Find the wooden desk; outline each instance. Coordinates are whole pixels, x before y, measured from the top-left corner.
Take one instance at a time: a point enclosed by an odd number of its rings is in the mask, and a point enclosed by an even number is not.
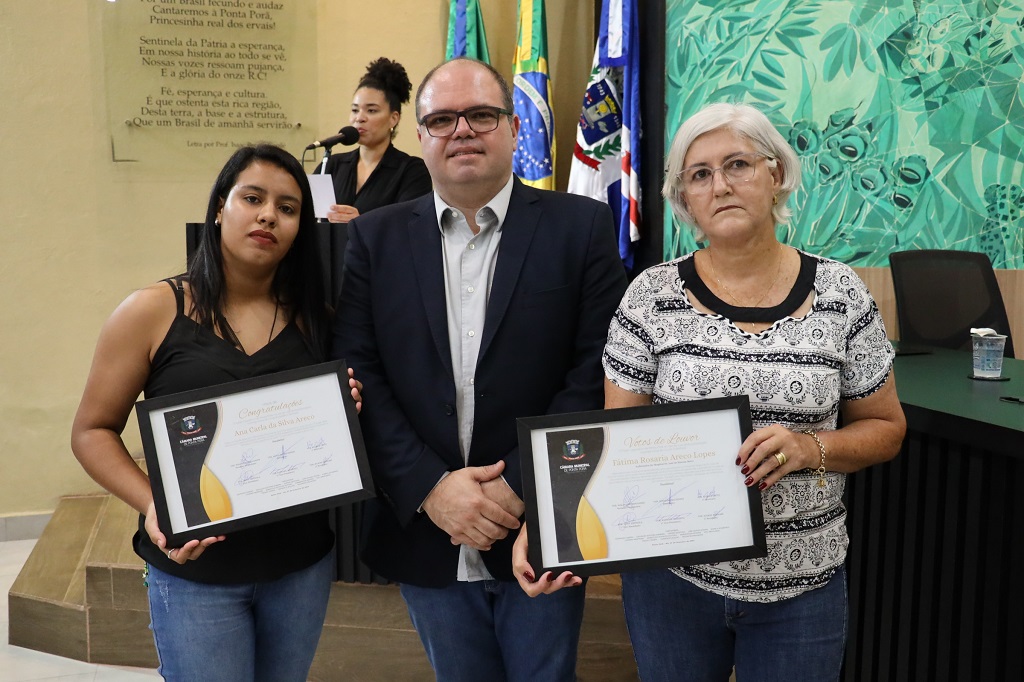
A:
[[[926,680],[1024,680],[1024,496],[1019,491],[1024,478],[1024,406],[997,400],[1002,395],[1024,396],[1024,360],[1003,360],[1008,383],[971,380],[971,354],[937,349],[931,354],[896,357],[897,389],[908,420],[908,433],[900,455],[893,461],[847,477],[848,528],[852,540],[848,557],[850,623],[844,679],[850,682]]]

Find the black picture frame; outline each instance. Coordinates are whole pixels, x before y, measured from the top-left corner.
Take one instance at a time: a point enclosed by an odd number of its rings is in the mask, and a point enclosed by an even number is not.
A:
[[[169,548],[181,546],[190,540],[228,534],[268,523],[371,498],[375,494],[354,400],[349,395],[347,365],[338,360],[136,402],[136,412],[159,525]],[[225,452],[241,443],[253,445],[232,465],[239,475],[227,486],[206,466],[212,455]],[[267,454],[271,445],[288,437],[293,441],[305,429],[319,427],[323,430],[303,447],[298,455],[283,444],[279,453]],[[233,490],[245,497],[246,514],[222,517],[210,511],[210,507],[234,509],[231,494]],[[259,407],[229,417],[221,408],[250,398],[261,402]],[[259,478],[271,478],[273,482],[260,493]],[[231,436],[222,432],[233,425],[242,424]],[[326,395],[328,405],[315,405],[303,401],[321,402]],[[303,498],[295,504],[280,500]]]
[[[562,521],[563,532],[578,534],[581,513],[577,499],[586,500],[578,483],[576,491],[556,493],[549,478],[538,491],[538,467],[553,467],[552,435],[557,439],[569,434],[576,437],[566,441],[561,459],[571,462],[582,455],[572,453],[570,449],[575,446],[581,454],[589,447],[585,441],[589,429],[595,439],[601,437],[593,430],[612,424],[634,420],[667,420],[690,424],[703,413],[729,413],[735,415],[736,448],[752,431],[748,396],[737,396],[626,408],[524,418],[517,419],[527,521],[530,534],[528,557],[538,576],[549,570],[557,574],[566,570],[580,576],[589,576],[744,559],[766,555],[767,549],[760,491],[753,487],[746,488],[742,498],[749,524],[750,542],[742,544],[690,552],[667,551],[654,546],[648,554],[629,558],[571,559],[562,560],[543,549],[538,532],[543,522],[550,528]],[[570,497],[562,508],[575,509],[576,527],[566,531],[564,520],[552,511],[557,493]],[[540,433],[548,440],[543,452],[536,452],[535,439]],[[607,452],[603,443],[597,446],[603,453],[593,466],[595,471]],[[733,466],[734,453],[715,455],[729,458],[728,466]],[[584,465],[558,462],[559,469]],[[737,466],[734,475],[743,479]],[[643,467],[656,467],[660,464],[654,463]],[[557,534],[558,528],[548,531]]]

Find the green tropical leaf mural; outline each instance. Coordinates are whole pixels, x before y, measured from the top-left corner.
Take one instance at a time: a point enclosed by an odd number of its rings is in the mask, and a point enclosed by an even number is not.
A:
[[[666,30],[666,152],[680,123],[708,103],[720,101],[748,102],[761,108],[800,154],[804,176],[802,186],[790,199],[795,218],[779,234],[789,244],[857,266],[884,266],[892,250],[946,248],[987,252],[996,268],[1024,268],[1024,0],[929,1],[925,0],[668,0]],[[689,231],[666,214],[664,258],[673,258],[697,247]]]

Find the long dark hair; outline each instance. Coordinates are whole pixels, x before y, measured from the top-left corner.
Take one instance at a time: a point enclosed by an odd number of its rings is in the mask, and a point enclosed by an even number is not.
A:
[[[200,325],[218,333],[233,344],[240,345],[223,314],[223,302],[225,290],[221,243],[221,228],[216,222],[218,211],[243,171],[256,162],[268,163],[289,173],[296,181],[301,193],[298,233],[288,252],[278,266],[272,284],[272,296],[290,312],[289,321],[299,320],[308,345],[317,362],[326,358],[329,312],[322,263],[317,246],[316,227],[312,195],[305,172],[294,156],[277,146],[266,144],[240,147],[229,159],[220,172],[211,191],[204,226],[198,246],[188,266],[187,275],[192,297],[192,314]]]

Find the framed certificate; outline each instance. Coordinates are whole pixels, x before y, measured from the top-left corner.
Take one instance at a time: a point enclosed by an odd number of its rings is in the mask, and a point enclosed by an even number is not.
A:
[[[747,487],[734,459],[751,426],[748,397],[744,396],[519,419],[518,428],[530,538],[529,561],[538,573],[568,571],[585,576],[749,558],[767,554],[760,491]]]
[[[343,361],[336,361],[137,402],[136,409],[160,527],[170,547],[180,546],[191,539],[210,537],[372,497],[374,492],[354,404],[349,395],[347,369]]]

